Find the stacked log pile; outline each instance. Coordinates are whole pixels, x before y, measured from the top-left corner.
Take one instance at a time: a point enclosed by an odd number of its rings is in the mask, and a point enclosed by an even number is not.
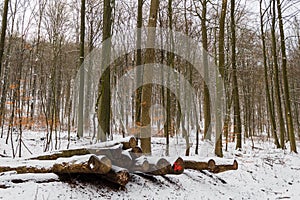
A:
[[[147,156],[143,155],[142,149],[137,145],[137,141],[133,136],[120,142],[107,147],[102,147],[92,146],[78,149],[64,150],[47,155],[43,155],[25,160],[18,165],[20,166],[0,166],[0,172],[15,171],[18,173],[54,173],[61,177],[70,174],[92,174],[98,177],[119,185],[124,186],[130,181],[130,173],[141,173],[153,175],[182,174],[185,169],[202,170],[207,170],[213,173],[218,173],[230,170],[235,170],[239,167],[236,161],[231,164],[226,164],[216,165],[215,161],[211,159],[207,162],[201,162],[193,160],[183,159],[181,157],[171,158],[164,158]],[[36,162],[40,162],[40,166],[45,166],[45,162],[47,167],[40,167],[36,165]]]

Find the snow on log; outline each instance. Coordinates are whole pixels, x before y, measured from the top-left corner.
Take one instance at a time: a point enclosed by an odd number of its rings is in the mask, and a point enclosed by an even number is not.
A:
[[[126,151],[122,151],[119,156],[115,157],[111,157],[112,163],[114,165],[124,168],[128,169],[131,168],[131,167],[133,163],[133,158],[132,160],[130,153]]]
[[[92,155],[88,161],[88,164],[91,169],[95,172],[99,173],[100,174],[105,174],[109,172],[111,170],[112,166],[111,160],[109,159],[105,156],[98,156]]]
[[[58,164],[54,164],[52,168],[52,172],[58,174],[75,174],[79,173],[88,174],[92,173],[95,174],[104,174],[108,173],[111,169],[111,161],[105,156],[100,156],[98,157],[94,155],[89,155],[84,157],[85,159],[78,160],[74,160],[74,161],[70,160],[66,162],[63,162]]]
[[[61,173],[97,173],[101,174],[106,173],[111,170],[111,161],[105,156],[85,155],[79,156],[73,156],[69,158],[59,158],[56,160],[25,160],[21,159],[17,160],[11,159],[5,159],[3,163],[1,163],[0,172],[14,171],[19,174],[30,173],[50,173],[54,172],[58,174]],[[93,169],[89,168],[93,165]]]
[[[115,158],[115,159],[119,158],[120,155],[122,151],[122,145],[115,145],[115,146],[104,148],[85,148],[75,149],[63,150],[55,152],[48,154],[43,155],[36,157],[30,158],[30,160],[55,160],[59,158],[66,158],[74,156],[91,154],[100,155],[105,155],[110,158]]]

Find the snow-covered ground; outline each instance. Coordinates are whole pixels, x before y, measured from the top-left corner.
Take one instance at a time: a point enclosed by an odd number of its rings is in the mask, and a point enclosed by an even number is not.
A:
[[[229,171],[218,174],[213,174],[206,171],[201,172],[192,170],[185,170],[183,174],[151,177],[144,177],[133,174],[130,181],[125,188],[117,188],[111,185],[102,183],[101,180],[90,182],[80,180],[64,181],[59,181],[58,177],[54,174],[27,174],[19,175],[12,172],[4,173],[0,174],[0,199],[9,200],[23,199],[21,200],[33,199],[43,200],[72,199],[188,199],[288,199],[294,199],[296,200],[300,198],[300,155],[292,153],[287,150],[283,151],[275,148],[272,142],[256,138],[255,143],[256,148],[252,149],[250,140],[243,145],[243,151],[234,151],[235,143],[230,143],[228,152],[224,152],[224,162],[237,160],[239,165],[239,169],[235,171]],[[33,154],[40,154],[43,152],[44,134],[31,132],[23,134],[24,143]],[[213,146],[208,142],[201,142],[200,147],[200,155],[194,155],[194,144],[191,149],[192,159],[206,160],[212,157],[213,153]],[[174,154],[184,155],[184,141],[174,138],[171,139],[170,152]],[[164,138],[153,138],[153,154],[160,156],[164,155],[165,149]],[[6,146],[4,138],[0,140],[0,154],[11,155],[12,152],[10,143]],[[91,142],[87,139],[77,141],[74,136],[69,147],[73,148],[86,145]],[[28,152],[24,146],[22,153],[24,157],[33,156]],[[62,147],[66,147],[66,137],[61,136],[64,138],[58,146]],[[7,158],[0,158],[0,165],[7,162]],[[17,180],[27,180],[23,183]],[[18,162],[18,158],[17,160],[9,162]],[[221,159],[213,158],[218,161]]]

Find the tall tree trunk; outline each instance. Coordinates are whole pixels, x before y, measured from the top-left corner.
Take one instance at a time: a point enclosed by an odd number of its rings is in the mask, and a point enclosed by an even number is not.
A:
[[[142,59],[141,40],[141,30],[143,22],[143,18],[142,20],[143,14],[143,0],[138,0],[138,5],[137,24],[137,43],[136,41],[137,57],[136,66],[140,66],[137,69],[136,84],[138,85],[142,83],[143,79],[143,72]],[[138,87],[137,91],[136,92],[136,105],[135,110],[136,108],[135,115],[135,120],[136,124],[140,124],[141,122],[141,101],[142,91],[142,87]]]
[[[217,81],[216,102],[216,139],[215,150],[215,154],[220,157],[223,157],[222,146],[222,128],[221,109],[222,111],[221,104],[221,93],[222,93],[221,89],[221,85],[222,83],[218,77],[219,75],[217,72],[216,77]],[[227,5],[227,0],[222,0],[222,6],[221,15],[219,23],[219,64],[218,62],[219,74],[220,72],[222,78],[224,78],[225,64],[224,40],[225,36],[225,24]]]
[[[98,129],[98,140],[106,141],[106,136],[110,134],[110,125],[111,105],[111,100],[110,77],[110,70],[108,66],[105,66],[105,64],[108,64],[110,60],[111,50],[111,40],[105,41],[111,37],[112,21],[112,9],[111,5],[114,4],[114,0],[104,0],[103,25],[103,42],[106,41],[102,49],[102,67],[108,67],[103,74],[100,81],[99,86],[98,98],[97,105],[98,103],[97,109],[98,119],[100,127]]]
[[[142,127],[141,145],[142,150],[143,148],[143,153],[147,154],[151,154],[151,120],[149,114],[150,109],[152,102],[151,104],[152,90],[152,84],[146,84],[148,85],[143,85],[142,92],[142,101],[141,101],[143,105],[141,108],[141,120],[143,128]],[[154,46],[155,42],[156,32],[155,34],[155,29],[157,22],[157,15],[159,7],[159,0],[151,0],[150,11],[148,25],[148,31],[147,46]],[[151,83],[152,76],[153,74],[153,70],[151,66],[147,66],[149,67],[145,67],[143,75],[143,81],[146,83]],[[146,51],[145,60],[145,64],[150,64],[155,62],[155,50],[153,49],[147,49]]]
[[[276,125],[274,113],[274,111],[272,108],[272,104],[271,100],[270,93],[268,78],[267,56],[266,51],[266,45],[264,29],[263,21],[262,4],[262,0],[260,0],[260,18],[261,34],[262,46],[264,62],[264,71],[265,85],[267,104],[268,112],[270,123],[271,121],[272,134],[274,138],[275,145],[278,147],[276,148],[280,148],[280,145],[278,139]]]
[[[287,71],[287,60],[286,49],[285,38],[283,21],[282,17],[281,2],[280,0],[277,0],[277,9],[279,22],[280,38],[281,43],[282,63],[282,70],[283,82],[285,99],[286,99],[285,107],[287,115],[286,117],[287,123],[287,127],[290,144],[290,150],[294,152],[297,152],[295,138],[294,127],[293,123],[291,105],[289,87]]]
[[[80,54],[79,71],[80,75],[79,88],[79,96],[78,115],[78,129],[77,136],[80,137],[78,138],[83,137],[83,133],[84,109],[84,78],[85,80],[84,73],[85,73],[84,66],[82,66],[84,62],[84,50],[85,30],[85,15],[86,9],[85,0],[81,0],[81,16],[80,35]]]
[[[286,148],[285,147],[284,139],[285,131],[284,122],[281,104],[281,99],[279,81],[279,70],[277,52],[276,32],[275,31],[276,16],[276,11],[275,0],[273,0],[272,13],[273,14],[272,19],[272,26],[271,30],[272,40],[272,51],[274,63],[274,77],[275,97],[277,112],[279,120],[280,126],[280,141],[282,149]]]
[[[0,75],[1,77],[2,68],[3,56],[4,52],[5,44],[7,24],[8,8],[9,0],[5,0],[4,3],[2,19],[1,33],[0,44]]]
[[[210,140],[211,140],[211,120],[210,101],[210,97],[208,85],[207,81],[209,80],[208,69],[208,53],[207,55],[208,49],[207,26],[206,23],[207,19],[206,14],[207,16],[207,0],[203,0],[202,3],[201,23],[202,40],[203,50],[203,55],[204,75],[204,106],[203,104],[204,108],[203,107],[204,113],[204,138]]]
[[[171,129],[171,102],[170,85],[170,75],[168,72],[167,83],[166,110],[166,123],[164,129],[165,134],[166,138],[166,154],[168,157],[169,153],[169,138]],[[174,66],[174,54],[172,53],[173,51],[174,43],[173,34],[172,29],[173,31],[173,11],[172,4],[173,0],[168,0],[168,17],[170,37],[169,40],[170,44],[169,46],[170,48],[168,53],[167,54],[167,58],[168,66],[173,68]]]
[[[241,149],[242,147],[242,136],[240,111],[239,92],[237,77],[236,60],[236,42],[235,23],[235,1],[231,0],[231,13],[230,11],[231,19],[231,25],[232,43],[231,41],[232,55],[231,61],[232,63],[232,73],[233,83],[233,100],[234,106],[233,104],[234,112],[234,135],[235,133],[237,137],[236,144],[236,149]]]
[[[4,3],[2,19],[1,33],[0,44],[0,78],[1,78],[3,58],[4,51],[5,45],[6,34],[7,24],[8,8],[9,0],[5,0]],[[4,104],[4,98],[2,95],[1,100],[0,121],[0,125],[2,124],[2,120],[4,113],[4,107],[1,105]],[[5,91],[5,90],[4,86],[2,89]],[[2,83],[5,84],[5,82]],[[2,92],[3,94],[3,91]]]

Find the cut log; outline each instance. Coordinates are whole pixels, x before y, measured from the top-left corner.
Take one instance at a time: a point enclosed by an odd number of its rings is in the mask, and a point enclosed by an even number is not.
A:
[[[146,172],[153,175],[165,175],[169,173],[172,167],[169,161],[168,161],[164,158],[151,158],[147,157],[147,159],[149,163],[150,169],[149,167],[149,172]]]
[[[215,167],[208,170],[211,172],[214,173],[219,173],[231,170],[237,170],[238,168],[238,164],[236,160],[235,159],[232,165],[229,164],[225,165],[215,165]]]
[[[91,155],[88,160],[77,162],[65,162],[58,164],[54,164],[52,168],[52,172],[58,174],[76,174],[80,173],[87,174],[93,173],[94,174],[104,174],[108,173],[111,169],[111,161],[106,156],[102,156],[96,157],[95,155]]]
[[[49,154],[43,155],[36,157],[30,158],[30,160],[55,160],[59,158],[64,158],[71,157],[77,155],[77,156],[82,155],[92,154],[99,155],[105,155],[109,158],[115,158],[115,159],[119,158],[122,151],[122,145],[117,145],[107,148],[86,148],[76,149],[64,150]]]
[[[111,160],[109,159],[105,156],[96,156],[92,155],[88,161],[88,164],[90,168],[91,169],[95,172],[99,173],[100,174],[105,174],[109,172],[111,170],[112,166]]]
[[[212,159],[211,158],[208,162],[204,162],[191,160],[184,160],[184,163],[185,169],[192,169],[201,171],[202,170],[208,170],[210,171],[215,169],[216,167],[215,161]]]
[[[110,171],[111,167],[111,161],[105,156],[84,155],[82,156],[75,156],[68,158],[60,158],[56,160],[42,160],[38,161],[34,160],[18,160],[18,163],[14,160],[6,160],[0,167],[0,172],[14,171],[19,174],[30,173],[51,173],[53,172],[57,174],[64,173],[93,173],[104,174]]]
[[[178,158],[173,162],[172,167],[170,170],[171,171],[167,174],[182,174],[185,168],[184,162],[182,158],[180,157]]]
[[[212,159],[211,159],[207,162],[202,162],[191,160],[184,160],[185,169],[192,169],[201,171],[203,170],[207,170],[210,172],[215,173],[219,173],[224,172],[230,170],[234,170],[238,169],[238,164],[236,160],[234,160],[233,164],[223,164],[217,165],[215,161]]]
[[[137,147],[137,141],[135,137],[130,137],[129,140],[127,138],[126,141],[122,141],[121,143],[123,144],[123,150],[127,150],[128,149]]]
[[[63,158],[70,157],[77,155],[86,155],[91,153],[86,149],[71,149],[69,150],[64,150],[54,153],[43,155],[36,157],[30,158],[30,160],[55,160],[59,158]]]
[[[190,160],[184,160],[184,163],[185,169],[190,169],[202,171],[200,170],[208,170],[208,162],[202,162]]]
[[[112,163],[113,165],[128,169],[130,169],[133,164],[133,160],[130,155],[129,152],[125,151],[124,151],[120,153],[119,157],[115,158],[117,157],[111,157]]]
[[[121,186],[125,186],[129,181],[130,179],[130,175],[127,169],[121,168],[116,166],[112,166],[112,168],[107,174],[103,175],[100,176],[105,179],[107,179],[106,180],[117,184]]]
[[[135,160],[133,165],[131,169],[129,170],[132,172],[140,171],[141,172],[148,172],[150,168],[149,162],[148,161],[146,157],[145,156],[141,156],[143,157],[140,157],[136,159]]]
[[[128,150],[133,160],[138,158],[144,155],[143,154],[143,153],[141,148],[137,146],[138,147],[134,147]]]
[[[39,168],[31,166],[27,167],[27,166],[14,167],[4,166],[5,167],[0,166],[0,173],[5,172],[14,171],[18,174],[33,173],[50,173],[52,172],[51,168]]]

